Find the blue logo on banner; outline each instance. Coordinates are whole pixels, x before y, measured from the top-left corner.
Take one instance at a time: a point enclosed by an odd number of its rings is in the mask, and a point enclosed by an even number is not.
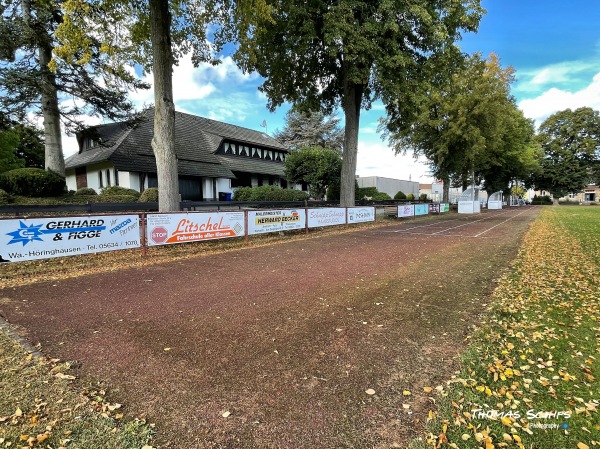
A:
[[[7,235],[11,236],[12,240],[7,244],[22,243],[24,247],[27,243],[34,241],[44,241],[40,237],[44,233],[39,229],[44,225],[33,225],[27,226],[24,222],[20,221],[20,227],[15,231],[7,233]]]

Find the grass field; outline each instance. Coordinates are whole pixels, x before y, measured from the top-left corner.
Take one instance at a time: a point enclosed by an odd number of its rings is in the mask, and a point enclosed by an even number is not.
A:
[[[126,417],[120,404],[107,403],[103,386],[80,385],[69,372],[69,365],[34,356],[0,330],[0,437],[0,448],[6,448],[139,449],[148,443],[152,436],[152,426],[141,420]]]
[[[474,336],[462,359],[462,368],[436,398],[437,408],[429,413],[428,436],[412,443],[411,448],[439,447],[476,448],[586,449],[600,446],[600,273],[600,209],[579,207],[575,208],[547,208],[532,226],[525,239],[512,273],[503,279],[494,293],[494,303],[485,322]]]

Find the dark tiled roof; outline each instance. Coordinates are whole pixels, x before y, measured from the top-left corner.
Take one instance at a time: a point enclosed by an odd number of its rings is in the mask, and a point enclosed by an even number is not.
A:
[[[277,162],[260,160],[247,157],[218,155],[217,156],[221,163],[232,171],[246,172],[251,173],[259,173],[284,177],[284,164]]]
[[[278,141],[263,133],[179,112],[176,112],[175,131],[176,140],[175,149],[179,163],[179,171],[181,175],[234,178],[232,170],[283,176],[283,164],[246,158],[223,157],[212,154],[217,150],[224,139],[247,143],[275,149],[286,150]],[[97,137],[101,137],[103,145],[88,149],[66,159],[66,168],[70,169],[110,160],[118,170],[156,173],[156,165],[151,144],[153,133],[153,110],[149,110],[145,118],[133,127],[128,127],[122,124],[100,125],[95,131]]]
[[[234,125],[224,123],[205,118],[183,113],[177,113],[181,116],[182,122],[186,122],[186,126],[200,128],[206,133],[222,139],[227,139],[256,145],[266,147],[288,151],[286,147],[272,137],[265,133]]]

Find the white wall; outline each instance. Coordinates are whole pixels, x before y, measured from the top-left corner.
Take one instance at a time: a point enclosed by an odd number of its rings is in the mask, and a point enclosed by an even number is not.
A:
[[[386,193],[393,198],[399,190],[407,195],[411,193],[418,199],[419,193],[419,182],[401,180],[374,176],[368,177],[359,177],[357,180],[359,187],[376,187],[378,191]]]
[[[138,173],[132,172],[120,172],[119,174],[119,178],[120,182],[125,173],[128,175],[128,188],[132,188],[135,190],[140,191],[140,178]],[[123,173],[123,176],[121,176],[121,173]]]
[[[231,184],[231,180],[227,178],[217,178],[217,192],[221,192],[232,193]]]
[[[67,189],[70,190],[76,191],[77,189],[75,171],[74,169],[69,169],[65,171],[66,177],[66,181]]]

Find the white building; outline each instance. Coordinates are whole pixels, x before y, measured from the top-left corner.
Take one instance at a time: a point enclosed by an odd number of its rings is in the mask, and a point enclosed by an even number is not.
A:
[[[416,199],[419,195],[419,183],[417,182],[374,176],[369,176],[367,177],[356,177],[358,184],[360,188],[369,187],[376,187],[379,192],[387,193],[393,199],[397,192],[401,191],[406,195],[412,193]]]

